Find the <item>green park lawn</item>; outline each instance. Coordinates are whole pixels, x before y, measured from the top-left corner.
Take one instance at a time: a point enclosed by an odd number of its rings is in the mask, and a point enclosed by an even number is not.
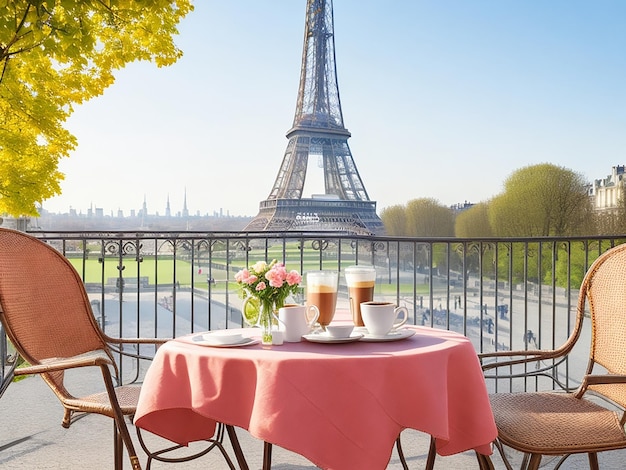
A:
[[[196,288],[206,289],[209,275],[214,280],[213,289],[237,291],[238,286],[234,279],[236,272],[247,265],[244,257],[232,259],[230,263],[231,272],[227,274],[225,257],[220,257],[220,252],[215,252],[212,258],[213,267],[209,270],[209,262],[205,257],[193,265],[189,261],[179,258],[175,262],[171,256],[164,255],[159,257],[145,256],[140,264],[133,259],[124,262],[122,277],[127,280],[140,276],[148,279],[149,284],[169,285],[177,283],[184,288],[192,285]],[[320,255],[322,259],[324,269],[337,270],[338,266],[336,253],[326,253],[306,248],[302,253],[295,243],[285,247],[277,246],[268,248],[266,255],[264,250],[253,250],[248,253],[249,264],[252,265],[260,260],[286,259],[287,268],[300,270],[300,262],[301,256],[303,261],[303,273],[320,269]],[[81,256],[70,256],[69,259],[86,283],[107,284],[115,283],[120,274],[118,267],[119,257],[106,258],[102,264],[98,259],[90,257],[84,260]],[[377,292],[391,295],[395,294],[397,287],[395,281],[391,283],[380,283],[377,287]],[[349,266],[351,253],[342,253],[343,265]],[[428,285],[417,285],[418,294],[422,295],[428,292]],[[412,293],[413,283],[400,286],[403,292]]]

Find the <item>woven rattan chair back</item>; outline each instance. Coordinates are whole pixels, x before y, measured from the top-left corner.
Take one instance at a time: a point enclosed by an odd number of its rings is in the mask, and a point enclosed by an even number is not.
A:
[[[10,340],[18,352],[30,365],[26,368],[16,369],[15,374],[39,373],[55,393],[63,405],[65,412],[62,423],[64,427],[69,427],[75,412],[97,413],[113,418],[115,423],[115,468],[122,468],[122,440],[126,447],[134,470],[141,468],[129,433],[124,420],[124,415],[132,415],[135,411],[139,387],[114,387],[113,376],[117,376],[118,371],[105,337],[99,328],[92,313],[88,297],[79,275],[67,259],[53,247],[27,234],[13,230],[0,228],[0,319]],[[67,390],[64,381],[64,369],[96,365],[101,370],[106,392],[98,393],[82,398],[76,398]]]
[[[583,324],[588,314],[591,322],[591,340],[588,366],[578,388],[572,392],[562,381],[555,380],[565,391],[553,391],[494,393],[490,398],[498,430],[497,446],[507,468],[512,468],[506,457],[503,444],[526,454],[521,468],[538,470],[543,455],[562,455],[555,468],[558,468],[570,454],[587,453],[591,470],[599,469],[597,453],[605,451],[626,448],[626,434],[624,428],[626,401],[626,243],[602,253],[588,269],[582,281],[578,299],[576,321],[571,334],[564,344],[555,349],[547,350],[499,351],[479,355],[488,379],[520,377],[559,376],[557,372],[545,364],[562,365],[580,338]],[[516,375],[515,367],[522,367],[524,372]],[[596,392],[592,398],[588,391]],[[606,399],[600,401],[598,395]]]
[[[32,365],[40,364],[51,358],[72,357],[98,350],[108,352],[108,347],[92,314],[90,304],[82,282],[68,260],[52,247],[23,233],[0,229],[0,308],[6,332],[16,349],[25,360]],[[63,371],[41,374],[57,393],[70,396],[63,384]]]
[[[97,413],[114,418],[115,452],[115,469],[123,468],[123,442],[134,470],[142,469],[124,419],[135,414],[140,389],[139,385],[115,385],[113,378],[118,376],[118,369],[109,345],[142,344],[157,346],[164,343],[166,339],[148,338],[112,338],[104,334],[97,324],[82,280],[70,262],[55,248],[25,233],[0,228],[0,319],[9,338],[19,353],[30,365],[15,371],[15,375],[39,373],[58,397],[65,409],[62,425],[69,428],[74,412]],[[153,460],[168,462],[183,462],[203,456],[214,448],[218,448],[230,469],[236,469],[223,445],[223,428],[227,430],[241,468],[248,468],[233,426],[220,424],[216,437],[208,440],[205,448],[185,456],[168,457],[168,452],[176,450],[183,446],[173,445],[155,452],[149,451],[138,429],[138,437],[141,445],[148,455],[147,469]],[[64,382],[64,369],[86,366],[100,366],[106,391],[76,398],[68,391]]]
[[[587,374],[594,372],[594,365],[600,365],[612,374],[626,374],[626,244],[622,244],[606,252],[597,259],[588,272],[581,288],[581,295],[586,295],[592,324],[590,359]],[[607,397],[626,409],[626,384],[622,384],[590,385],[589,388]]]

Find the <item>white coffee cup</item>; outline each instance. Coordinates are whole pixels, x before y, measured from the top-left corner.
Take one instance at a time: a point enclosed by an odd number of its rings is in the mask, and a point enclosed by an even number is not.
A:
[[[390,302],[385,302],[371,301],[361,303],[361,314],[364,324],[367,329],[369,334],[376,336],[384,336],[403,325],[408,321],[408,309],[405,307],[396,307],[396,305]],[[398,321],[398,314],[402,313],[402,318]]]
[[[289,304],[279,309],[278,320],[279,318],[279,329],[284,332],[284,341],[289,342],[300,342],[302,336],[310,333],[312,329],[319,317],[319,309],[315,306],[306,306],[293,304]]]

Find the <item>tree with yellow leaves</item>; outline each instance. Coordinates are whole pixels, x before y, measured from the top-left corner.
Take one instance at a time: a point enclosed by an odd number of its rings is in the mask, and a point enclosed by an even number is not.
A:
[[[595,232],[593,225],[593,213],[585,179],[582,175],[564,167],[548,163],[542,163],[521,168],[512,173],[504,183],[504,192],[489,201],[489,220],[494,235],[500,237],[525,237],[591,235]]]
[[[76,105],[102,94],[114,81],[113,72],[134,61],[152,61],[159,67],[173,64],[182,54],[173,41],[179,22],[194,8],[188,0],[0,0],[0,212],[14,216],[37,215],[36,204],[61,192],[60,185],[64,175],[58,169],[58,162],[76,148],[77,139],[63,127]]]

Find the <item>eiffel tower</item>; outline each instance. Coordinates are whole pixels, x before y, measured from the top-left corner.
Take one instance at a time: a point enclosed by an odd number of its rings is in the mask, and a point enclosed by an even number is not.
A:
[[[355,164],[347,141],[351,134],[344,126],[338,86],[335,59],[333,13],[332,0],[308,0],[305,25],[305,32],[298,97],[293,125],[287,133],[288,142],[281,166],[268,198],[260,203],[259,214],[246,226],[245,231],[342,231],[354,234],[384,234],[384,228],[381,220],[376,213],[376,202],[370,200]],[[307,169],[312,157],[319,160],[324,172],[324,194],[312,194],[310,198],[303,198]]]

